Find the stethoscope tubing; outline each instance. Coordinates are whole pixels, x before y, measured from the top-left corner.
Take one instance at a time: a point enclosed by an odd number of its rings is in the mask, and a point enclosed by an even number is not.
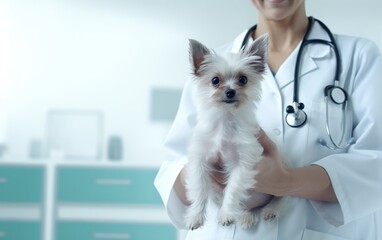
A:
[[[341,60],[339,52],[333,35],[328,27],[324,23],[319,20],[312,17],[308,17],[309,22],[308,29],[304,36],[300,47],[297,56],[295,68],[294,73],[294,85],[293,102],[299,103],[299,96],[298,92],[299,88],[299,84],[298,77],[300,72],[301,60],[303,52],[306,46],[310,44],[321,44],[330,46],[333,50],[335,54],[336,62],[336,66],[335,77],[334,81],[339,81],[341,66],[340,67]],[[325,31],[328,34],[330,41],[325,40],[321,39],[308,39],[308,38],[313,27],[314,22],[317,22]],[[256,30],[257,26],[256,24],[249,29],[244,37],[243,41],[240,48],[246,47],[245,46],[252,34]],[[336,82],[335,85],[339,85]]]
[[[308,29],[304,36],[300,47],[297,55],[295,68],[294,73],[294,83],[293,102],[300,103],[299,98],[299,78],[301,62],[303,52],[306,46],[310,44],[321,44],[330,46],[333,50],[335,54],[336,62],[336,68],[334,81],[339,81],[340,69],[340,63],[341,61],[338,49],[333,35],[328,27],[323,23],[319,20],[312,18],[314,17],[309,17],[309,22]],[[325,31],[329,35],[330,41],[325,40],[321,39],[308,39],[313,26],[314,21],[320,24],[320,25]]]

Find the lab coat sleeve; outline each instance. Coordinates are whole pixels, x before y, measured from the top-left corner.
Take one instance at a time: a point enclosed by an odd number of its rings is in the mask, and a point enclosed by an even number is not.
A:
[[[329,176],[339,203],[328,203],[316,201],[311,201],[316,210],[326,221],[335,226],[339,226],[360,218],[371,215],[376,212],[382,209],[382,110],[381,106],[382,102],[382,57],[378,49],[373,43],[366,41],[362,47],[354,60],[353,86],[350,95],[351,103],[353,107],[353,135],[356,139],[356,143],[350,147],[348,153],[334,154],[326,157],[317,161],[314,164],[321,166],[326,170]]]
[[[166,209],[168,215],[175,226],[180,229],[185,229],[186,227],[183,219],[186,207],[179,199],[173,187],[176,179],[182,169],[187,162],[187,151],[188,143],[192,133],[192,130],[196,122],[196,115],[195,104],[192,97],[192,79],[186,82],[182,95],[178,111],[172,126],[165,142],[165,147],[168,152],[168,156],[162,164],[156,177],[154,184],[161,197]]]

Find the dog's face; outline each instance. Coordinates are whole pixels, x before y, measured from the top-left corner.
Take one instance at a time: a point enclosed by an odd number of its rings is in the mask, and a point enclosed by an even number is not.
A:
[[[268,43],[268,36],[263,36],[255,41],[245,49],[236,54],[230,54],[226,56],[222,56],[217,54],[200,43],[194,40],[190,40],[190,60],[193,69],[193,73],[197,87],[197,93],[200,97],[203,104],[211,103],[216,106],[228,106],[237,107],[241,106],[250,101],[255,101],[259,100],[261,91],[260,84],[265,68]]]

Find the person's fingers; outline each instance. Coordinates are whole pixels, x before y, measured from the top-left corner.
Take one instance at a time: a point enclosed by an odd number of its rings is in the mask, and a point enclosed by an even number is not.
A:
[[[260,129],[258,135],[257,135],[259,143],[262,145],[265,154],[268,153],[275,151],[276,147],[275,143],[271,140],[263,130],[264,129]]]

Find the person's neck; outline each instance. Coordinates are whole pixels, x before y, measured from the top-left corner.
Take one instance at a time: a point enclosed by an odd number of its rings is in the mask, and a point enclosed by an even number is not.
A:
[[[264,18],[260,18],[255,32],[253,37],[255,39],[265,33],[269,33],[268,65],[273,72],[277,72],[280,67],[297,46],[304,36],[306,32],[308,27],[309,21],[305,14],[302,16],[298,16],[287,19],[280,21],[271,21]]]
[[[280,21],[272,21],[260,18],[255,34],[254,38],[258,37],[265,33],[269,33],[269,50],[272,51],[280,52],[293,50],[303,38],[307,30],[309,22],[307,17],[306,16],[302,17],[293,17]]]

